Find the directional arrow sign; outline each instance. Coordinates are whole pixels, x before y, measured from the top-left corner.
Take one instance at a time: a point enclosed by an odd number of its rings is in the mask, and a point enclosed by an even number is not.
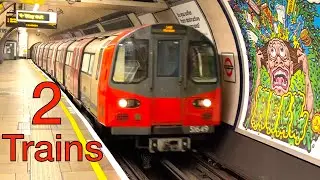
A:
[[[56,24],[57,22],[57,13],[55,12],[49,12],[31,11],[17,10],[16,13],[17,21],[20,22],[38,23],[43,23],[47,24],[49,23]]]

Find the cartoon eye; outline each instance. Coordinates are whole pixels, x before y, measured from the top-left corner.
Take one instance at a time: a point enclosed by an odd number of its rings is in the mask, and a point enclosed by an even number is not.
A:
[[[285,57],[286,54],[284,48],[282,47],[280,47],[280,55],[281,57]]]
[[[270,54],[272,58],[273,56],[273,59],[276,55],[276,52],[274,48],[272,47],[270,51],[271,53]]]

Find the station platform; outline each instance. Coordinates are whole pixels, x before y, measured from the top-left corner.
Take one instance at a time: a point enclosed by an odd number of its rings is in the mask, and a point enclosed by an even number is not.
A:
[[[96,141],[101,142],[101,140],[81,115],[63,92],[59,103],[51,110],[45,113],[43,117],[61,117],[61,125],[32,125],[32,120],[35,113],[52,99],[53,95],[52,90],[48,89],[43,89],[40,98],[33,98],[33,91],[38,84],[44,81],[51,81],[39,68],[35,66],[31,60],[8,60],[3,62],[0,66],[0,134],[24,134],[24,139],[18,139],[16,142],[16,157],[15,161],[10,161],[10,139],[0,139],[0,179],[9,180],[43,180],[47,179],[58,180],[71,180],[106,179],[110,180],[117,179],[127,179],[121,168],[104,145],[100,149],[103,154],[103,158],[97,162],[88,161],[85,157],[86,152],[83,148],[83,161],[78,161],[77,147],[72,147],[70,151],[70,161],[65,159],[64,141],[77,141],[82,142]],[[38,162],[35,158],[36,151],[43,149],[47,149],[42,147],[38,148],[34,146],[30,147],[27,152],[27,162],[23,157],[23,141],[34,141],[34,145],[41,141],[49,141],[52,145],[52,153],[53,161]],[[56,161],[56,144],[59,140],[62,144],[61,157],[61,161]],[[61,139],[57,139],[56,134],[61,134]],[[48,155],[47,153],[42,153],[41,157]]]

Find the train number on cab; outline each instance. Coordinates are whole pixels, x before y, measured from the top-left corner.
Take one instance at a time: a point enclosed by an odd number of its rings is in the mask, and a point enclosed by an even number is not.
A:
[[[190,126],[190,128],[189,132],[192,133],[205,133],[209,131],[209,127],[207,126]]]

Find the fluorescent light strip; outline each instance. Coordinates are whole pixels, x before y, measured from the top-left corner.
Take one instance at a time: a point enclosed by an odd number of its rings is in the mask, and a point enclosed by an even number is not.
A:
[[[33,11],[38,11],[38,10],[40,6],[40,5],[36,3],[34,6]]]

